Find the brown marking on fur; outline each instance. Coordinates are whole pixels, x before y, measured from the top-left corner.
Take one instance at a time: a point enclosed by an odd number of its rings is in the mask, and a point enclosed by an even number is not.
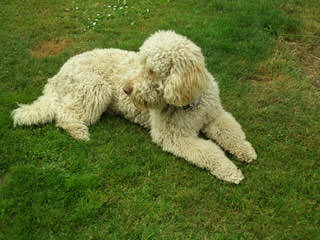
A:
[[[206,75],[204,64],[203,62],[198,62],[197,64],[191,63],[184,63],[186,69],[181,74],[180,69],[173,69],[171,74],[167,81],[168,81],[165,91],[164,96],[169,104],[181,107],[195,101],[201,94],[207,83],[208,79]]]
[[[149,69],[148,72],[151,76],[152,75],[154,74],[154,71],[151,69]]]
[[[45,41],[40,43],[30,50],[33,56],[37,58],[42,58],[48,56],[53,56],[57,55],[71,45],[72,45],[72,40],[68,39],[59,39],[61,40]]]

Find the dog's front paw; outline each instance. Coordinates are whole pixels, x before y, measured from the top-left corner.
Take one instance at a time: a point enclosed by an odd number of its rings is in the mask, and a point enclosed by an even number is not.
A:
[[[257,155],[254,149],[251,144],[247,141],[241,141],[243,142],[239,143],[237,148],[235,152],[235,156],[241,161],[245,162],[250,163],[257,159]]]
[[[215,176],[220,179],[231,183],[238,184],[244,179],[244,177],[241,171],[242,170],[236,169],[230,169],[221,173],[214,172],[210,172]]]
[[[210,170],[211,174],[215,175],[216,177],[220,179],[231,183],[238,184],[244,179],[244,177],[240,169],[237,168],[231,161],[227,160],[228,161],[221,162],[214,167],[214,168]]]

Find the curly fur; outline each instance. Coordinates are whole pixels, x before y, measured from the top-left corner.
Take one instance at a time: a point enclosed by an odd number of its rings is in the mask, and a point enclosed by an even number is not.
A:
[[[69,59],[55,76],[49,79],[43,91],[43,95],[29,105],[20,105],[12,114],[15,125],[41,124],[55,120],[57,126],[63,128],[75,139],[87,141],[89,137],[88,126],[96,122],[105,111],[120,114],[129,120],[150,129],[152,140],[166,151],[183,158],[196,165],[207,170],[220,179],[238,184],[244,177],[241,172],[226,156],[221,148],[217,144],[237,157],[240,161],[249,162],[253,161],[257,156],[251,145],[246,139],[239,123],[234,119],[232,115],[224,110],[220,101],[218,85],[206,68],[204,58],[199,47],[185,37],[177,34],[172,31],[158,31],[147,39],[140,48],[138,52],[134,52],[116,49],[97,49],[80,54]],[[183,107],[197,100],[201,95],[201,102],[194,110]],[[197,136],[201,130],[210,140],[201,139]],[[131,90],[126,94],[124,88]]]

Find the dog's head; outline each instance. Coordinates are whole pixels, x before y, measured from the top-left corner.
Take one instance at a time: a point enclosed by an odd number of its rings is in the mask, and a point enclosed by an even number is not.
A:
[[[140,62],[140,68],[139,73],[140,77],[135,77],[133,81],[130,81],[125,85],[123,90],[128,94],[136,105],[147,107],[156,107],[167,104],[181,107],[193,102],[199,97],[204,89],[209,78],[209,74],[205,67],[204,58],[199,47],[185,37],[177,34],[172,31],[159,31],[149,37],[140,48],[139,52]]]

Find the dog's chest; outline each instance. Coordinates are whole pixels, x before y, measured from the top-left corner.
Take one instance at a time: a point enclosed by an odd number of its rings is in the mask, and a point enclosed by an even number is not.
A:
[[[204,123],[204,117],[201,111],[196,110],[192,110],[178,109],[173,107],[164,111],[158,110],[150,110],[151,133],[153,138],[159,136],[174,135],[178,137],[185,136],[192,136],[198,134]]]

